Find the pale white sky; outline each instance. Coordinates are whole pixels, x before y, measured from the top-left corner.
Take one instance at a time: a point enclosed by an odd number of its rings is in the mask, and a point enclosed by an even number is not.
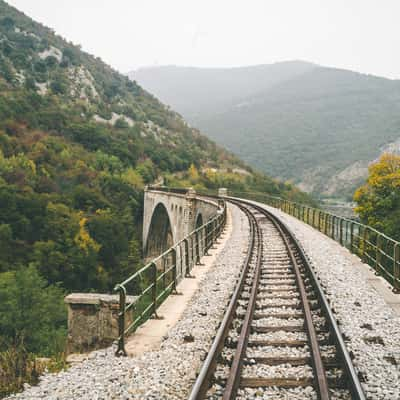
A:
[[[101,58],[122,72],[145,66],[170,64],[181,65],[220,67],[250,65],[297,59],[393,78],[400,79],[400,0],[8,0],[8,2],[38,21],[44,23],[69,40],[82,45],[83,49]]]

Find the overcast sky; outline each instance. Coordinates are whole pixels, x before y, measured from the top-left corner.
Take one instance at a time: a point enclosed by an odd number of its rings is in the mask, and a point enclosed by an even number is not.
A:
[[[33,18],[51,27],[58,33],[77,44],[81,44],[84,50],[100,57],[123,73],[139,67],[165,64],[220,67],[250,65],[297,59],[393,78],[400,79],[400,0],[145,0],[7,0],[13,5]]]

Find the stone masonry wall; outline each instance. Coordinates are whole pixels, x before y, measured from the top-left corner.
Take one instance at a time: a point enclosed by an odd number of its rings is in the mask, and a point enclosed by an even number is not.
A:
[[[115,295],[92,293],[72,293],[65,298],[65,302],[68,307],[68,327],[67,354],[84,352],[108,346],[118,337],[118,318],[119,296]],[[135,301],[135,296],[127,296],[127,304]],[[131,323],[127,314],[126,319],[126,324]]]

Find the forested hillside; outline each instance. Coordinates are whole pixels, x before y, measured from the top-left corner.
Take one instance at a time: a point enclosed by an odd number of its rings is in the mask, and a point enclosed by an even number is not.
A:
[[[176,67],[171,73],[168,68],[151,68],[130,74],[146,87],[151,87],[155,94],[160,94],[166,103],[175,105],[191,123],[241,157],[250,164],[279,178],[292,180],[305,190],[321,195],[351,198],[355,188],[366,178],[369,163],[377,158],[385,150],[398,151],[400,135],[400,82],[339,69],[320,67],[310,64],[292,63],[278,63],[271,66],[259,66],[234,69],[240,83],[227,92],[232,98],[233,104],[228,104],[225,100],[222,109],[220,100],[214,100],[214,87],[224,90],[223,85],[214,83],[226,72],[232,77],[232,70],[192,70],[188,81],[185,74],[179,75],[179,69],[184,72],[188,69]],[[203,93],[209,90],[208,109],[196,114],[197,106],[204,103],[203,95],[195,86],[196,81],[201,80]],[[176,99],[182,87],[186,87],[185,106],[180,107]],[[238,97],[242,84],[245,80],[244,75],[248,80],[250,89]],[[208,86],[203,79],[208,73],[210,77]],[[161,76],[164,84],[159,85]]]
[[[256,190],[303,200],[310,200],[295,188],[254,172],[242,162],[187,125],[184,120],[135,83],[96,58],[58,36],[51,30],[37,23],[0,0],[0,352],[0,395],[19,388],[25,379],[33,381],[38,374],[30,369],[32,355],[55,355],[63,352],[66,329],[66,313],[62,297],[68,291],[110,291],[116,283],[134,272],[141,262],[140,241],[143,187],[166,176],[171,183],[182,185],[190,184],[199,189],[216,188],[221,185],[240,190]]]

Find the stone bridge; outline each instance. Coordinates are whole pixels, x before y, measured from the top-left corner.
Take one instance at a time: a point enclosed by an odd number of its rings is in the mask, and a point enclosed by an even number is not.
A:
[[[186,237],[197,228],[201,226],[214,217],[221,210],[217,201],[198,196],[193,189],[170,189],[159,187],[146,187],[144,195],[143,237],[143,253],[145,263],[155,258]],[[67,349],[68,353],[85,351],[96,348],[103,347],[115,340],[118,335],[118,326],[117,319],[119,302],[117,295],[94,293],[74,293],[67,296],[65,300],[68,306],[68,344]],[[193,251],[179,247],[177,257],[180,261],[177,265],[180,276],[184,275],[182,258],[180,253]],[[218,193],[222,196],[226,195],[226,189],[220,189]],[[126,301],[133,302],[134,298],[130,296]],[[200,254],[205,249],[200,248]]]
[[[219,205],[214,201],[209,200],[196,196],[196,192],[192,189],[187,190],[155,188],[148,187],[145,191],[144,200],[143,233],[143,252],[145,261],[155,258],[173,245],[181,240],[194,230],[202,225],[215,216]]]

